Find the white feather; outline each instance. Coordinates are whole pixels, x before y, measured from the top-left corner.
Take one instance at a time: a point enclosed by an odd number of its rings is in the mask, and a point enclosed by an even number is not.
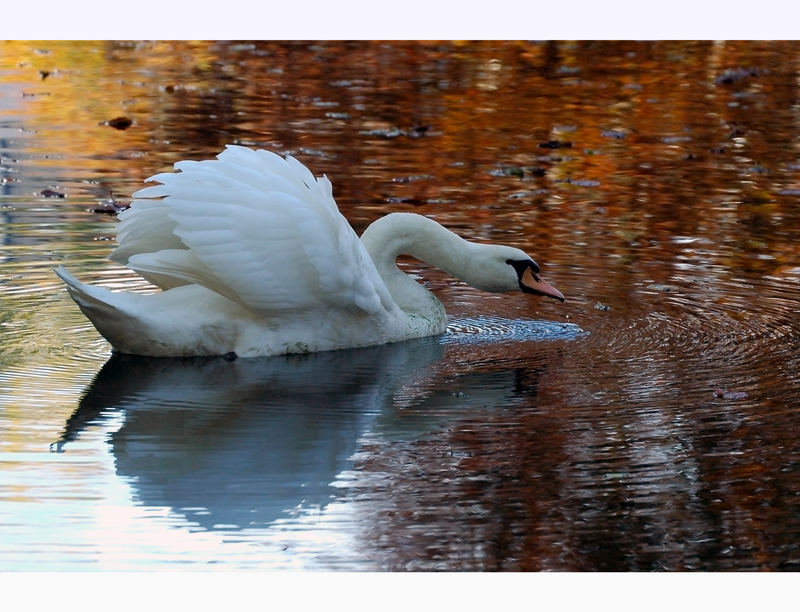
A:
[[[137,191],[131,208],[120,216],[119,243],[111,258],[125,263],[164,289],[190,282],[200,284],[267,316],[276,312],[320,307],[357,308],[373,314],[388,302],[389,295],[357,236],[337,210],[327,178],[316,180],[307,168],[291,157],[283,158],[270,152],[230,145],[216,160],[175,163],[176,173],[162,173],[148,179],[162,184]],[[165,197],[154,205],[152,197]]]
[[[416,215],[394,214],[377,221],[360,240],[337,208],[328,177],[317,178],[297,159],[230,145],[214,160],[176,162],[173,172],[160,173],[147,180],[159,184],[136,191],[131,208],[119,215],[117,246],[110,258],[130,267],[165,291],[146,295],[118,293],[82,284],[62,268],[57,270],[76,302],[117,351],[149,355],[214,355],[233,351],[242,356],[325,350],[384,343],[443,332],[446,324],[445,312],[435,297],[398,270],[394,262],[399,253],[419,253],[421,257],[454,273],[464,272],[478,284],[505,290],[518,289],[516,276],[506,259],[528,257],[514,248],[468,243],[432,221]],[[489,278],[480,276],[483,263]]]

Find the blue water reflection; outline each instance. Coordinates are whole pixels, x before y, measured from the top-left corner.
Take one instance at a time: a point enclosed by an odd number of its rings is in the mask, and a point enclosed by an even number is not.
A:
[[[0,55],[0,560],[2,570],[222,568],[512,570],[796,570],[800,563],[800,378],[799,159],[797,41],[397,42],[49,42],[6,41]],[[94,211],[111,197],[125,205],[144,179],[182,159],[210,159],[231,142],[295,155],[316,173],[330,176],[340,210],[358,233],[386,212],[421,212],[471,240],[518,245],[539,260],[549,280],[569,297],[564,304],[480,293],[419,262],[401,258],[401,268],[425,282],[453,318],[447,335],[417,343],[270,361],[136,361],[109,355],[110,348],[70,300],[51,268],[63,263],[86,281],[116,290],[151,291],[139,277],[105,261],[114,244],[115,216]],[[128,130],[113,129],[107,122],[120,114],[133,121]]]
[[[407,378],[441,357],[442,347],[434,341],[386,345],[374,348],[265,359],[152,359],[115,355],[104,365],[66,425],[65,432],[56,446],[61,451],[97,418],[111,411],[124,411],[124,424],[109,439],[118,474],[130,480],[139,503],[154,506],[170,506],[205,528],[242,528],[269,524],[297,506],[325,508],[335,491],[329,486],[339,472],[345,470],[361,436]]]
[[[153,359],[115,354],[97,374],[52,450],[66,453],[84,429],[116,412],[124,415],[123,425],[109,437],[117,473],[129,482],[140,505],[171,508],[206,530],[263,527],[300,509],[324,509],[337,494],[336,476],[350,469],[360,440],[373,435],[385,439],[415,439],[476,408],[508,407],[518,392],[518,374],[512,369],[472,370],[475,363],[445,361],[446,345],[486,341],[487,334],[501,342],[518,341],[527,328],[529,340],[549,335],[562,339],[576,335],[580,328],[542,322],[467,319],[453,322],[444,336],[368,348],[269,358],[227,360],[220,358]]]

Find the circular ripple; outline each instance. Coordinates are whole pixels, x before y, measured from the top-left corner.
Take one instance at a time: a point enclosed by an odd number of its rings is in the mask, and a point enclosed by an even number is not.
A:
[[[799,331],[795,319],[799,303],[797,287],[774,283],[764,287],[743,287],[730,282],[719,296],[673,295],[659,304],[653,303],[653,309],[624,320],[617,319],[600,337],[610,352],[629,353],[643,355],[661,354],[668,357],[683,354],[701,353],[711,361],[715,359],[753,361],[770,358],[773,352],[787,343],[796,344]]]
[[[795,282],[773,278],[746,282],[737,280],[708,284],[695,291],[664,294],[641,293],[627,307],[594,314],[584,323],[592,334],[578,349],[591,359],[575,359],[570,362],[584,370],[583,378],[596,380],[599,386],[610,389],[623,386],[629,397],[645,397],[655,405],[654,395],[661,394],[685,399],[693,392],[699,397],[709,397],[718,389],[736,391],[738,397],[768,397],[770,401],[794,402],[799,391],[795,376],[800,354],[800,327],[797,315],[800,304],[800,290]]]
[[[474,343],[503,342],[507,341],[520,342],[556,340],[570,340],[588,333],[575,324],[529,319],[509,319],[498,317],[473,317],[453,319],[450,321],[442,338],[445,343],[469,344]]]

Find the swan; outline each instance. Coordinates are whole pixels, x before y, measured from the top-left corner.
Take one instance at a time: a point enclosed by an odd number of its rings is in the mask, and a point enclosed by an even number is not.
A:
[[[408,254],[437,267],[479,289],[492,292],[520,291],[565,300],[560,292],[539,277],[539,265],[520,248],[469,242],[427,217],[410,213],[390,213],[371,224],[360,238],[339,211],[327,176],[315,178],[309,169],[293,157],[230,144],[213,160],[176,162],[173,171],[158,174],[145,181],[160,183],[136,191],[131,207],[118,215],[117,244],[108,258],[135,271],[162,291],[145,294],[112,290],[82,283],[61,265],[55,269],[74,301],[116,352],[153,357],[204,356],[252,357],[370,346],[444,333],[448,319],[440,300],[395,265],[399,254]]]

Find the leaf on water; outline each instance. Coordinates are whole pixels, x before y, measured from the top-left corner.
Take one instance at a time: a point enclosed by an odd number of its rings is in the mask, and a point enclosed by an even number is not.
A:
[[[601,131],[601,135],[607,138],[619,139],[623,139],[626,137],[626,133],[624,131],[616,129],[611,129],[607,130]]]
[[[545,176],[547,172],[546,168],[539,166],[502,166],[489,171],[490,175],[495,177],[512,176],[520,178],[541,177]]]
[[[729,85],[735,83],[744,79],[757,77],[766,74],[768,70],[754,67],[752,68],[738,68],[726,70],[715,79],[715,85]]]
[[[497,177],[508,176],[515,176],[521,178],[524,176],[524,171],[522,167],[503,167],[501,168],[493,169],[489,171],[489,175]]]
[[[652,290],[664,292],[674,292],[679,290],[679,287],[675,286],[676,285],[660,284],[655,283],[647,286],[647,288]]]
[[[359,134],[369,136],[376,136],[384,138],[391,139],[407,135],[406,131],[398,128],[378,128],[380,129],[375,129],[363,131],[360,131]]]
[[[384,201],[388,203],[399,204],[404,204],[421,205],[426,203],[426,202],[416,197],[405,197],[389,196],[385,196]]]
[[[100,202],[90,210],[95,213],[110,214],[116,214],[130,207],[129,206],[120,204],[115,200],[105,200]]]
[[[572,148],[572,143],[573,142],[569,141],[550,140],[545,142],[539,143],[540,148],[556,149],[563,148]]]
[[[743,136],[747,132],[742,126],[732,123],[728,123],[729,133],[729,138],[735,138]]]
[[[40,195],[46,198],[64,198],[65,194],[48,188],[40,192]]]
[[[519,192],[513,193],[507,196],[509,200],[510,199],[521,199],[525,198],[530,197],[535,194],[531,191],[522,191],[524,192]]]
[[[130,118],[124,116],[120,116],[109,120],[104,123],[111,127],[113,127],[120,130],[124,130],[131,126],[133,122]]]
[[[676,143],[687,142],[691,140],[691,137],[684,135],[674,135],[672,136],[665,136],[661,138],[661,141],[666,144],[672,144]]]
[[[434,175],[424,174],[419,174],[410,176],[396,177],[392,178],[392,183],[407,183],[415,181],[424,180],[429,180],[434,178]]]
[[[593,180],[589,179],[576,179],[568,178],[566,179],[554,181],[558,183],[563,183],[570,184],[583,187],[593,187],[601,185],[600,181]]]
[[[726,389],[720,388],[716,388],[713,393],[715,398],[726,399],[733,399],[731,400],[743,399],[747,397],[747,393],[739,391],[730,391]]]

